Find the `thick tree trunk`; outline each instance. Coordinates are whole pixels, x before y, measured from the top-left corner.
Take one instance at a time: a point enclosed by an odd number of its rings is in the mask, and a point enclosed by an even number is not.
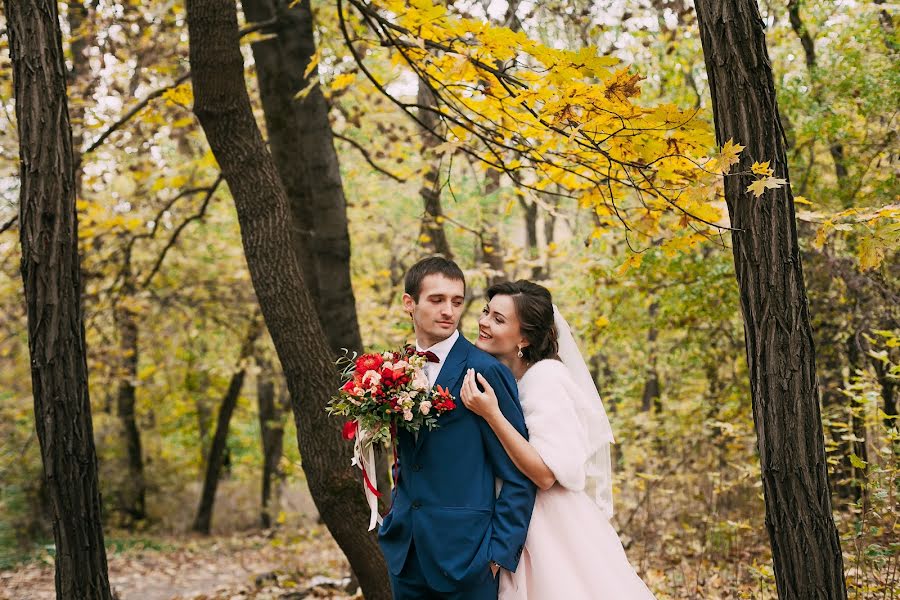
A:
[[[248,22],[276,22],[262,31],[275,36],[252,44],[269,144],[291,208],[293,247],[315,302],[320,321],[334,355],[339,356],[345,349],[358,352],[363,350],[350,274],[350,246],[346,202],[329,117],[329,108],[319,85],[308,86],[318,78],[317,67],[307,72],[309,63],[316,51],[311,10],[309,0],[295,4],[286,0],[245,0],[242,4]],[[378,488],[389,495],[388,454],[379,447],[376,451]],[[309,88],[308,92],[297,99],[297,93]]]
[[[90,406],[83,318],[80,305],[80,269],[77,244],[75,165],[66,94],[66,71],[63,57],[57,2],[46,0],[8,0],[4,2],[12,64],[20,149],[20,202],[19,225],[22,250],[21,268],[26,301],[36,430],[40,446],[56,546],[55,571],[56,594],[59,599],[111,599],[102,527],[102,512]]]
[[[247,262],[254,288],[288,383],[297,431],[298,444],[310,491],[323,520],[346,555],[367,600],[378,600],[391,597],[385,564],[374,536],[367,532],[368,513],[357,476],[348,468],[351,451],[349,444],[340,444],[340,424],[322,409],[339,383],[332,357],[296,255],[292,252],[288,202],[274,163],[265,146],[253,115],[243,75],[235,5],[232,0],[190,0],[187,5],[195,104],[194,108],[234,199],[237,210]]]
[[[261,524],[265,529],[272,526],[273,483],[276,490],[276,500],[278,495],[277,491],[285,475],[279,466],[283,450],[284,412],[289,402],[287,394],[276,391],[283,386],[276,386],[276,375],[270,362],[264,358],[257,358],[260,369],[257,379],[257,393],[261,440],[263,451],[263,465],[261,495]]]
[[[251,356],[255,342],[261,331],[261,324],[255,316],[251,321],[247,335],[242,344],[238,360],[238,369],[233,373],[226,392],[219,408],[216,427],[207,461],[203,488],[197,514],[192,529],[198,533],[210,534],[213,507],[220,474],[227,457],[227,441],[231,418],[239,398],[246,372],[246,361]]]
[[[245,0],[242,5],[249,22],[267,21],[277,17],[276,23],[263,31],[277,36],[252,44],[271,151],[285,188],[291,209],[295,253],[300,261],[330,347],[337,356],[344,348],[361,352],[362,346],[350,273],[350,245],[346,202],[328,114],[329,109],[321,88],[316,82],[301,99],[294,96],[319,78],[315,67],[307,75],[306,70],[316,50],[310,0],[294,3],[289,0]]]
[[[725,178],[725,194],[731,222],[736,275],[740,291],[754,416],[757,432],[768,528],[779,597],[785,599],[847,598],[839,536],[833,520],[816,379],[814,349],[797,238],[793,199],[789,186],[767,191],[759,199],[746,191],[750,176],[735,175]],[[747,147],[741,156],[740,171],[749,172],[752,162],[770,160],[777,176],[788,178],[784,142],[762,22],[755,0],[695,0],[712,99],[718,143],[731,139]]]

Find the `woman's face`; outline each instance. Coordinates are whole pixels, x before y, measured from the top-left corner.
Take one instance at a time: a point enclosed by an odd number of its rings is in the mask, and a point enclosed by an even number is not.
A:
[[[498,294],[494,296],[484,308],[479,319],[479,334],[476,344],[478,348],[499,358],[516,355],[520,347],[524,348],[528,344],[520,332],[520,325],[512,297]]]

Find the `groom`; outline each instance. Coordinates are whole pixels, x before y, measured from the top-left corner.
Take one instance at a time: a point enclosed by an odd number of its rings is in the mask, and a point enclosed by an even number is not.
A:
[[[457,327],[463,308],[465,285],[463,273],[454,262],[437,256],[418,261],[406,274],[403,304],[413,321],[418,350],[429,350],[439,357],[439,363],[428,363],[425,370],[431,384],[448,388],[456,399],[457,409],[440,416],[436,430],[421,429],[416,435],[402,430],[398,435],[399,471],[392,506],[379,531],[379,541],[388,565],[395,600],[453,599],[458,600],[497,599],[500,567],[514,572],[524,544],[535,498],[535,485],[516,469],[487,423],[466,408],[459,399],[462,380],[468,367],[485,375],[498,397],[501,409],[512,425],[527,437],[523,414],[518,399],[516,382],[508,369],[491,356],[479,350],[459,334]]]

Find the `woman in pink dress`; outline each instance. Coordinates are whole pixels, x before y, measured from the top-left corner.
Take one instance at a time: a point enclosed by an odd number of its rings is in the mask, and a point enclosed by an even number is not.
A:
[[[516,376],[529,439],[522,437],[501,414],[494,393],[483,377],[471,371],[466,374],[460,395],[466,407],[486,419],[515,465],[539,487],[525,546],[516,572],[501,571],[499,600],[643,600],[655,598],[629,563],[617,534],[609,521],[612,515],[611,472],[608,449],[613,439],[609,423],[593,381],[567,325],[553,305],[548,289],[525,280],[494,285],[488,291],[489,301],[479,321],[479,335],[476,345],[504,362]]]

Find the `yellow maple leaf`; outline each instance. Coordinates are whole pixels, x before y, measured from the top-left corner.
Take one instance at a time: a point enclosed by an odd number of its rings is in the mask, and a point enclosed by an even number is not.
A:
[[[795,196],[794,198],[794,202],[796,203],[808,205],[812,205],[812,202],[811,202],[804,197],[802,196]]]
[[[762,163],[756,162],[755,161],[751,167],[751,171],[755,174],[768,176],[772,176],[774,172],[769,166],[771,161],[766,161]]]
[[[786,179],[777,178],[770,176],[769,177],[761,178],[755,181],[747,187],[747,191],[753,193],[757,197],[761,196],[766,189],[776,189],[781,187],[787,183]]]
[[[720,155],[718,158],[718,165],[721,173],[726,173],[730,171],[732,166],[739,162],[738,154],[746,147],[733,143],[733,139],[729,139],[722,148]]]

